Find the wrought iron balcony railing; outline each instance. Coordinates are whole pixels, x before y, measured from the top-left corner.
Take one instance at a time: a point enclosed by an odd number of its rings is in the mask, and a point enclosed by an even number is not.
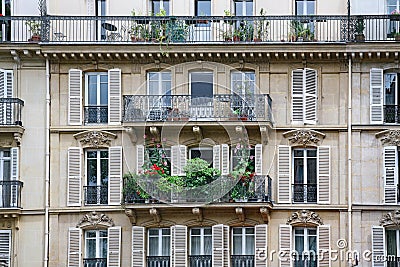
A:
[[[108,204],[108,186],[84,186],[84,195],[85,205],[95,205]]]
[[[24,105],[24,101],[20,99],[16,98],[0,98],[0,125],[10,125],[8,126],[15,125],[22,126],[21,115],[22,108]]]
[[[304,203],[316,203],[317,201],[317,184],[293,184],[293,202]]]
[[[83,259],[84,267],[107,267],[107,258],[85,258]]]
[[[384,123],[399,123],[400,121],[400,110],[398,105],[385,105],[383,106],[384,116]]]
[[[294,255],[293,256],[294,260],[293,261],[293,267],[317,267],[317,262],[318,264],[317,257],[318,256],[314,251],[311,251],[307,252],[303,252],[302,254]],[[305,253],[309,253],[308,255]]]
[[[170,257],[168,256],[147,256],[147,267],[170,267]]]
[[[85,124],[107,123],[108,121],[108,106],[85,106],[84,109],[84,118]]]
[[[190,255],[189,258],[189,267],[212,267],[212,255]]]
[[[0,208],[21,208],[21,191],[23,184],[21,181],[0,181]]]
[[[254,267],[254,255],[231,255],[231,267]]]
[[[395,255],[387,255],[386,266],[389,267],[400,267],[400,257],[396,257]]]
[[[124,95],[124,111],[123,122],[130,122],[157,121],[176,121],[199,120],[205,121],[210,120],[226,121],[230,120],[255,121],[271,121],[271,107],[272,101],[269,95],[264,94],[248,95],[224,94],[218,94],[211,97],[194,97],[190,95]]]

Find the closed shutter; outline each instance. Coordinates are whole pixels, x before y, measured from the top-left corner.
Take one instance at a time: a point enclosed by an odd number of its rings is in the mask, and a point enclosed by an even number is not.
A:
[[[255,225],[255,267],[266,267],[267,265],[267,255],[268,255],[267,251],[267,247],[268,237],[267,239],[268,231],[268,225],[266,224]]]
[[[139,174],[143,173],[143,169],[145,153],[145,150],[143,145],[137,145],[136,148],[136,173]]]
[[[303,71],[302,69],[292,70],[292,122],[303,122],[304,116],[303,118],[304,112],[303,113],[304,106],[304,102],[303,104],[304,99],[303,84],[304,84],[303,77]]]
[[[290,189],[291,185],[290,183],[291,179],[290,175],[291,171],[291,159],[290,161],[291,155],[291,147],[287,146],[279,146],[278,149],[278,202],[281,203],[290,203],[291,190]]]
[[[263,148],[262,144],[256,144],[255,149],[255,174],[258,175],[262,175],[263,173]]]
[[[114,147],[109,147],[109,181],[108,196],[108,200],[110,205],[120,205],[121,201],[122,178],[122,147],[118,146]]]
[[[318,165],[317,169],[318,177],[318,183],[317,202],[323,204],[329,204],[330,202],[330,147],[326,146],[320,146],[317,153],[318,155]]]
[[[71,125],[81,125],[82,123],[82,71],[77,69],[70,69],[69,72],[69,101],[68,120],[68,124]]]
[[[384,202],[386,203],[393,204],[397,203],[397,195],[398,173],[398,157],[397,146],[388,146],[384,148]]]
[[[370,71],[370,120],[371,124],[383,124],[383,69],[372,68]]]
[[[11,148],[11,181],[19,181],[19,148],[17,147],[13,147],[15,148]],[[11,193],[10,206],[13,207],[18,207],[18,201],[19,197],[18,184],[14,183],[15,184],[11,184]]]
[[[172,244],[172,253],[173,261],[172,267],[183,267],[187,266],[187,227],[181,225],[171,226],[172,238],[171,242]]]
[[[384,259],[386,249],[385,248],[385,240],[384,236],[385,232],[384,228],[381,226],[372,226],[372,232],[371,236],[372,240],[372,266],[375,267],[386,267]]]
[[[6,267],[11,266],[11,260],[12,234],[11,230],[0,230],[0,258],[2,264],[4,265],[0,265]]]
[[[319,226],[318,227],[318,251],[321,257],[318,258],[318,267],[329,267],[331,266],[330,255],[330,226],[328,225],[321,225]]]
[[[145,244],[144,240],[145,236],[145,228],[143,227],[137,226],[133,226],[132,229],[132,267],[141,267],[145,266],[145,248],[144,244]]]
[[[222,144],[221,147],[221,174],[224,175],[228,175],[230,170],[229,167],[229,146],[226,144]]]
[[[317,116],[317,71],[312,69],[306,68],[304,71],[304,123],[309,124],[316,124]]]
[[[81,250],[82,230],[79,228],[69,228],[68,239],[68,267],[80,267],[81,265]]]
[[[108,117],[108,121],[110,125],[120,125],[121,121],[121,70],[119,69],[112,69],[108,71],[108,78],[109,104]]]
[[[121,227],[117,226],[119,227],[109,227],[108,230],[108,244],[107,242],[108,248],[107,267],[120,267],[120,259],[121,251],[120,253],[121,247]]]
[[[175,146],[171,146],[171,175],[174,176],[184,176],[185,174],[184,170],[183,169],[186,165],[186,161],[187,161],[186,157],[187,153],[187,147],[183,145],[179,145]]]
[[[230,267],[230,233],[229,226],[224,225],[223,228],[223,256],[224,260],[223,267]]]
[[[212,266],[224,266],[224,225],[221,224],[212,226],[212,250],[213,248],[212,255]]]
[[[292,227],[289,225],[280,225],[279,228],[279,249],[280,257],[279,261],[280,263],[279,267],[291,267],[292,265],[291,255],[292,241]]]
[[[67,206],[80,206],[81,204],[81,161],[82,150],[78,147],[70,147],[68,150],[68,178],[67,201]]]
[[[214,146],[213,147],[213,168],[220,170],[221,170],[221,156],[220,149],[221,151],[220,145],[216,145]]]

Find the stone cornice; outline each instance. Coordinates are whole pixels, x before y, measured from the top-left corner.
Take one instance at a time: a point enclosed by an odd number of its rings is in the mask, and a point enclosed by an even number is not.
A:
[[[318,146],[321,140],[325,138],[325,134],[322,133],[314,130],[308,129],[296,129],[283,133],[283,136],[288,140],[291,145],[310,146]]]
[[[87,214],[83,216],[77,225],[78,228],[86,229],[95,228],[93,229],[101,228],[105,228],[112,227],[115,225],[112,219],[108,217],[108,216],[104,214],[100,214],[100,215],[95,211],[92,212]]]
[[[83,148],[88,147],[93,148],[110,147],[111,145],[111,141],[117,138],[115,137],[118,137],[114,134],[106,131],[90,130],[91,131],[86,131],[78,133],[74,135],[73,135],[76,140],[78,140]]]
[[[315,225],[313,226],[323,225],[322,219],[320,217],[318,213],[312,211],[306,210],[302,210],[292,213],[288,220],[287,219],[287,224],[292,225]]]

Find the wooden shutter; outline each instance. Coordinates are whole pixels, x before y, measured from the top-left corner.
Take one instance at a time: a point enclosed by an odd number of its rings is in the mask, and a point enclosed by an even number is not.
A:
[[[132,267],[141,267],[145,266],[145,245],[144,247],[145,242],[144,237],[145,239],[145,228],[143,227],[137,226],[133,226],[132,229]]]
[[[71,125],[81,125],[82,123],[82,71],[77,69],[70,69],[69,72],[69,101],[68,120],[68,124]]]
[[[82,234],[82,230],[79,228],[69,228],[68,239],[68,267],[79,267],[82,265],[81,260],[81,250]]]
[[[139,174],[143,173],[143,169],[145,153],[145,150],[143,145],[137,145],[136,148],[136,173]]]
[[[383,69],[373,68],[370,71],[370,123],[373,124],[383,124],[383,73]]]
[[[372,232],[371,236],[372,240],[372,266],[375,267],[386,267],[385,263],[384,258],[386,250],[385,247],[385,240],[384,236],[385,232],[384,228],[381,226],[372,226]]]
[[[268,237],[267,239],[268,233],[268,225],[266,224],[255,225],[255,267],[266,267],[267,265],[267,258],[268,252],[267,254],[267,249]]]
[[[398,202],[397,198],[398,172],[398,157],[397,146],[388,146],[384,148],[384,203],[395,204]]]
[[[255,171],[256,175],[262,175],[263,173],[263,164],[262,166],[263,160],[263,148],[262,144],[256,144],[255,149],[255,156],[254,160],[255,166]]]
[[[108,230],[108,242],[107,244],[108,248],[107,267],[120,267],[121,243],[121,227],[119,226],[117,227],[109,227]]]
[[[12,234],[11,230],[0,230],[0,253],[1,261],[4,265],[1,266],[12,266],[11,263],[11,258],[12,238]]]
[[[304,116],[303,118],[304,112],[303,113],[304,106],[304,94],[303,87],[304,83],[303,78],[304,80],[303,73],[303,69],[297,69],[292,71],[292,122],[303,122]]]
[[[330,202],[330,147],[328,146],[320,146],[317,151],[318,157],[318,161],[317,172],[318,176],[317,187],[318,192],[317,193],[317,202],[323,204],[329,204]]]
[[[11,70],[6,70],[0,69],[0,98],[12,98],[13,96],[13,71]],[[14,110],[11,105],[7,105],[4,103],[0,108],[0,124],[13,124],[15,123],[13,114]]]
[[[229,226],[224,225],[223,228],[223,257],[224,261],[223,263],[223,267],[230,267],[230,233]]]
[[[108,84],[109,100],[108,121],[110,125],[120,125],[121,123],[121,70],[119,69],[112,69],[108,71]]]
[[[292,227],[289,225],[280,225],[279,228],[279,251],[281,254],[281,256],[279,260],[280,264],[279,266],[282,267],[291,267],[292,265],[291,255],[292,241]]]
[[[120,205],[121,201],[122,179],[122,147],[118,146],[114,147],[109,147],[109,181],[108,196],[108,200],[110,205]]]
[[[220,224],[212,226],[212,250],[213,248],[212,255],[212,266],[224,266],[224,225]]]
[[[290,161],[291,155],[291,147],[282,145],[278,147],[278,202],[281,203],[290,203],[291,199],[291,170],[291,159]]]
[[[304,123],[309,124],[316,124],[317,116],[317,71],[312,69],[308,68],[304,69]]]
[[[187,153],[187,147],[183,145],[177,145],[171,147],[171,175],[174,176],[184,176],[185,174],[184,170],[183,169],[186,165],[186,161],[187,161],[186,157]]]
[[[221,149],[220,145],[216,145],[214,146],[213,147],[213,168],[220,170],[221,170],[221,155],[220,151]]]
[[[67,201],[67,206],[80,206],[81,204],[81,161],[82,150],[78,147],[70,147],[68,150],[68,178]]]
[[[11,181],[19,181],[19,148],[17,147],[12,147],[10,153],[11,151]],[[10,203],[11,207],[18,207],[19,202],[18,204],[19,193],[18,189],[19,189],[17,184],[12,184],[11,187],[11,196]]]
[[[230,170],[229,167],[229,146],[226,144],[222,144],[221,147],[221,174],[224,175],[228,175]]]
[[[173,253],[171,253],[171,254],[173,258],[172,263],[173,261],[172,267],[182,267],[187,266],[187,226],[180,225],[176,225],[171,227],[172,241],[171,239]]]
[[[331,257],[330,250],[330,225],[321,225],[319,226],[318,227],[318,244],[317,249],[318,247],[318,252],[321,257],[318,257],[318,267],[329,267],[331,266],[330,255]]]

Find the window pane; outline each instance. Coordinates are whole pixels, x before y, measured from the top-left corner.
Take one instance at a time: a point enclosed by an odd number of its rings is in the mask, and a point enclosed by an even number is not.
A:
[[[165,235],[170,235],[170,229],[169,228],[167,229],[162,229],[162,234]]]
[[[388,256],[391,255],[397,256],[397,251],[396,234],[396,230],[385,230],[386,234],[386,238],[387,254]]]
[[[108,183],[108,170],[109,166],[108,159],[102,159],[101,162],[101,185],[107,185]]]
[[[191,94],[192,98],[205,97],[213,98],[213,73],[205,72],[202,73],[191,73]]]
[[[158,236],[158,229],[149,229],[149,235],[154,236]]]
[[[209,0],[197,0],[197,4],[196,11],[195,15],[198,16],[210,16],[211,14],[211,1]]]
[[[93,186],[97,185],[97,159],[88,159],[87,162],[87,178],[88,186]]]
[[[396,83],[397,77],[397,75],[395,74],[385,74],[385,105],[395,105]]]
[[[165,256],[170,256],[170,237],[168,236],[163,236],[162,239],[162,254],[160,255]]]
[[[158,235],[157,237],[151,236],[149,236],[149,251],[148,255],[151,256],[158,256]]]
[[[100,241],[100,253],[99,257],[102,258],[107,258],[107,246],[108,242],[107,238],[101,238]]]
[[[242,232],[242,228],[233,228],[233,234],[241,234]]]
[[[199,236],[192,236],[191,239],[191,255],[201,255],[201,237]]]
[[[246,14],[244,15],[249,16],[253,15],[253,1],[246,1]]]
[[[297,157],[303,157],[304,155],[304,150],[294,150],[294,156]]]
[[[255,240],[254,239],[254,235],[247,235],[246,238],[246,244],[245,255],[254,255],[254,244]]]
[[[307,161],[307,183],[310,184],[316,184],[317,182],[317,160],[314,158],[308,158]]]
[[[294,161],[294,183],[297,184],[303,184],[304,182],[304,159],[300,158],[295,158]]]
[[[242,238],[241,234],[240,236],[235,236],[234,234],[233,239],[233,255],[241,255],[242,253]]]
[[[196,228],[192,229],[191,230],[191,234],[194,235],[200,235],[200,229]]]
[[[235,1],[235,15],[238,16],[242,16],[244,11],[243,2],[241,1]]]
[[[86,258],[96,258],[96,239],[87,239],[86,242]]]
[[[245,230],[246,234],[254,234],[254,228],[246,228]]]
[[[212,255],[212,237],[210,236],[205,236],[204,239],[204,255]]]
[[[10,160],[7,160],[7,159],[3,161],[3,172],[2,176],[3,174],[2,180],[5,181],[10,181],[11,177],[11,164]],[[6,188],[5,186],[3,189]]]
[[[210,228],[205,228],[204,231],[204,235],[211,235],[212,233],[212,229]]]

